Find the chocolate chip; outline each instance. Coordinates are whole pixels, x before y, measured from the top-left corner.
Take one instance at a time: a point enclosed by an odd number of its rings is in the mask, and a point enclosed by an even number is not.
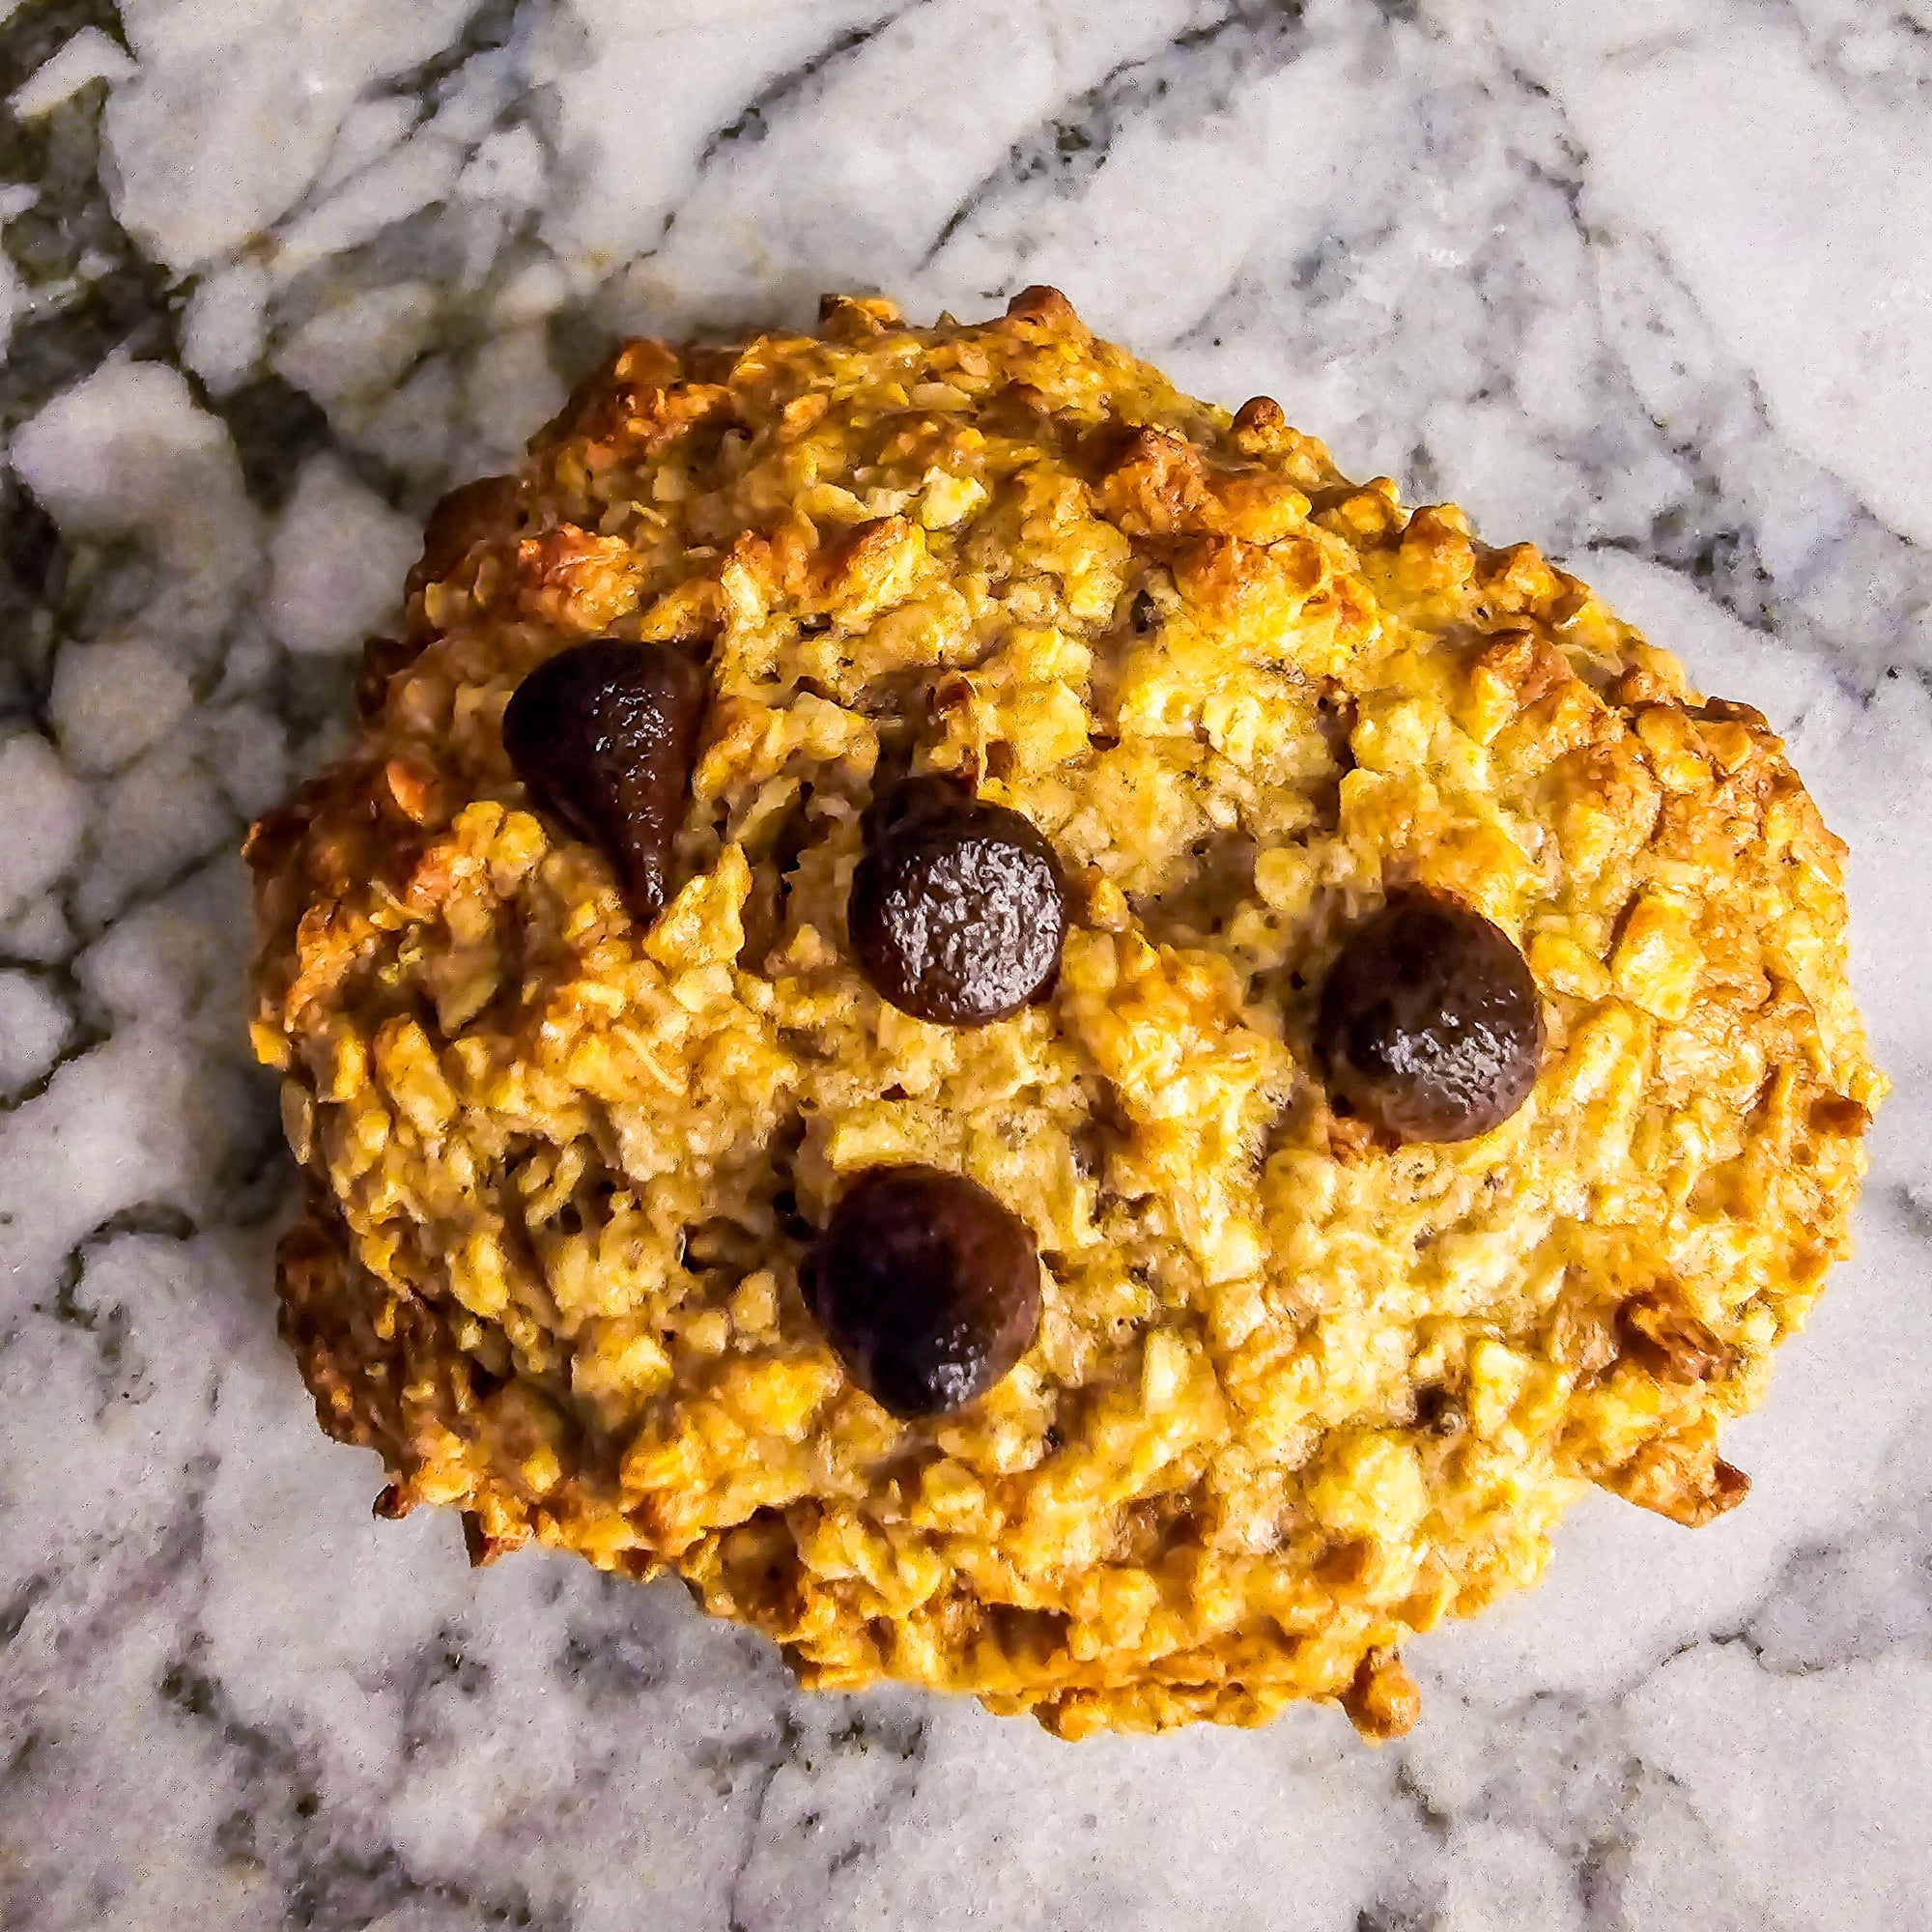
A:
[[[1471,909],[1440,893],[1403,887],[1351,937],[1326,977],[1315,1039],[1336,1111],[1359,1116],[1378,1131],[1403,1141],[1456,1142],[1487,1133],[1512,1115],[1530,1094],[1539,1069],[1544,1033],[1536,983],[1521,954],[1502,931]]]
[[[685,809],[706,695],[705,674],[692,659],[669,647],[602,639],[572,646],[542,664],[520,683],[503,715],[503,742],[517,775],[539,807],[572,835],[597,846],[618,870],[632,911],[648,923],[666,898],[670,846]]]
[[[1040,1283],[1035,1238],[1029,1227],[988,1191],[962,1176],[916,1164],[867,1168],[841,1193],[825,1233],[801,1268],[801,1286],[808,1307],[855,1381],[890,1412],[905,1421],[952,1413],[981,1395],[1009,1373],[1034,1341],[1040,1315]]]
[[[949,779],[927,776],[903,781],[867,814],[865,853],[855,872],[847,907],[848,930],[863,971],[882,999],[922,1020],[973,1027],[1010,1015],[1047,984],[1058,969],[1066,924],[1065,879],[1046,837],[1019,812],[980,800]]]

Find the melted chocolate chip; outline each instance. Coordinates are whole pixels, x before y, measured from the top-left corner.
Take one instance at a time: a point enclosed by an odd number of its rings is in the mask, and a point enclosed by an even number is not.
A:
[[[1497,926],[1451,897],[1419,888],[1402,888],[1351,937],[1329,973],[1321,995],[1316,1047],[1337,1109],[1360,1115],[1373,1128],[1403,1141],[1455,1142],[1489,1132],[1517,1111],[1535,1085],[1543,1044],[1543,1020],[1535,981],[1520,952]]]
[[[706,694],[704,673],[693,660],[668,647],[604,639],[574,645],[543,663],[521,682],[503,714],[503,742],[517,775],[538,805],[571,834],[596,845],[618,870],[633,913],[646,923],[656,916],[666,897],[670,844],[684,812]]]
[[[846,914],[851,940],[866,977],[884,1000],[920,1019],[957,1026],[976,1026],[1009,1016],[1040,990],[1057,972],[1066,926],[1065,887],[1059,862],[1048,839],[1021,813],[975,798],[952,780],[927,775],[901,782],[867,814],[865,854],[855,871]]]
[[[976,1399],[1006,1376],[1033,1343],[1040,1316],[1040,1284],[1035,1238],[1027,1225],[982,1187],[961,1176],[915,1164],[867,1168],[841,1193],[825,1233],[801,1268],[801,1288],[810,1310],[858,1385],[903,1421],[949,1414]]]

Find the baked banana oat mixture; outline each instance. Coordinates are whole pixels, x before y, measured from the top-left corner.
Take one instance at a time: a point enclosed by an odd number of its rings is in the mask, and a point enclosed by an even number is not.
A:
[[[457,1504],[477,1562],[535,1540],[639,1577],[674,1571],[708,1607],[777,1638],[806,1684],[849,1689],[888,1675],[1031,1713],[1058,1734],[1268,1719],[1290,1698],[1336,1698],[1370,1738],[1414,1720],[1405,1639],[1536,1581],[1561,1511],[1593,1484],[1691,1526],[1738,1504],[1748,1484],[1718,1450],[1845,1248],[1870,1111],[1882,1094],[1846,980],[1841,853],[1758,712],[1690,691],[1680,668],[1529,547],[1486,548],[1452,505],[1407,511],[1386,481],[1353,485],[1264,397],[1229,416],[1089,332],[1057,292],[1033,289],[992,323],[912,327],[881,298],[828,298],[818,331],[685,349],[634,341],[580,391],[515,475],[466,486],[437,508],[399,638],[368,649],[355,750],[251,835],[260,930],[253,1030],[310,1187],[279,1258],[285,1326],[327,1429],[385,1458],[381,1514]]]

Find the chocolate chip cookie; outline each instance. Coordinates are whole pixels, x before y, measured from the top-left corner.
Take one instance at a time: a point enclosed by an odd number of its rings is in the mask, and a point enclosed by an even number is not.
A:
[[[381,1513],[456,1505],[478,1562],[536,1540],[638,1577],[673,1571],[710,1609],[769,1633],[808,1684],[850,1689],[892,1676],[1031,1713],[1059,1733],[1267,1719],[1291,1698],[1335,1699],[1370,1737],[1405,1729],[1417,1702],[1397,1652],[1411,1635],[1536,1580],[1561,1511],[1593,1485],[1694,1526],[1744,1498],[1719,1429],[1753,1404],[1846,1241],[1870,1111],[1882,1094],[1846,981],[1841,854],[1758,712],[1690,691],[1680,668],[1529,547],[1480,544],[1453,505],[1408,511],[1386,481],[1354,485],[1264,397],[1228,415],[1091,334],[1057,293],[1033,289],[992,323],[911,327],[880,298],[829,299],[816,331],[686,348],[635,341],[583,386],[516,475],[470,485],[438,508],[399,634],[369,648],[355,750],[255,829],[255,1035],[310,1190],[280,1257],[284,1323],[327,1430],[386,1459]]]

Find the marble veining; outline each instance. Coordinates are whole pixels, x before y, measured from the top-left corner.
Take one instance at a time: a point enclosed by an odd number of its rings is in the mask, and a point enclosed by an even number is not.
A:
[[[1917,1932],[1932,1919],[1932,1476],[1925,1452],[1932,1346],[1932,1004],[1920,906],[1932,806],[1932,14],[1925,0],[0,0],[0,1926],[422,1931],[471,1928],[1250,1927],[1344,1932]],[[292,1177],[239,1029],[242,826],[336,742],[353,651],[387,616],[424,508],[447,483],[504,463],[611,335],[803,318],[825,287],[887,288],[916,311],[981,312],[1039,279],[1202,394],[1272,393],[1350,469],[1463,501],[1489,535],[1543,543],[1718,688],[1768,711],[1851,851],[1857,978],[1895,1095],[1876,1133],[1859,1250],[1728,1451],[1756,1480],[1748,1506],[1696,1536],[1605,1500],[1571,1520],[1541,1592],[1411,1647],[1427,1717],[1406,1742],[1370,1751],[1332,1710],[1293,1712],[1267,1730],[1059,1745],[1030,1727],[910,1693],[802,1696],[763,1642],[696,1618],[681,1598],[533,1553],[471,1574],[453,1520],[372,1522],[375,1462],[322,1439],[274,1336],[268,1257]]]

